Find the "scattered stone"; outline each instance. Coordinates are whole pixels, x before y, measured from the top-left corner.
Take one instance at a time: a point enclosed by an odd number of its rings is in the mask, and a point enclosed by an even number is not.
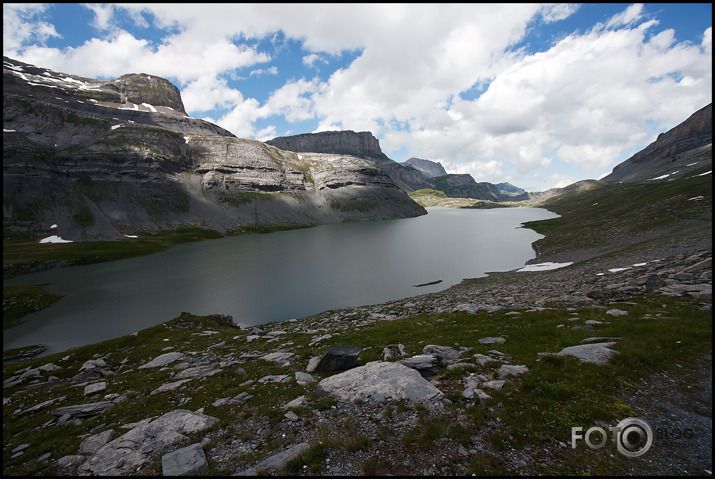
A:
[[[61,367],[56,365],[52,363],[48,363],[36,368],[44,372],[50,372],[62,369]]]
[[[488,356],[481,354],[478,353],[474,355],[475,361],[478,365],[483,366],[487,364],[489,362],[493,361],[494,359]]]
[[[294,353],[284,352],[274,352],[265,355],[260,358],[264,360],[276,363],[280,363],[284,365],[290,362],[290,361],[295,355]]]
[[[628,312],[626,311],[621,310],[617,309],[611,309],[606,312],[606,314],[616,317],[617,316],[624,316],[628,315]]]
[[[262,383],[270,382],[285,383],[290,381],[290,376],[288,375],[268,375],[259,379],[258,381]]]
[[[478,340],[480,344],[486,345],[489,344],[502,344],[506,342],[506,339],[501,337],[486,337]]]
[[[435,354],[421,354],[400,361],[403,365],[416,370],[424,377],[430,377],[435,375],[438,373],[439,359]]]
[[[208,464],[202,447],[200,443],[195,443],[162,456],[162,472],[163,476],[188,476],[205,474],[208,470]]]
[[[497,372],[497,377],[502,378],[509,376],[517,376],[528,372],[529,368],[524,365],[502,365]]]
[[[165,353],[142,365],[140,365],[138,369],[147,369],[152,368],[163,367],[185,356],[179,352],[171,352],[169,353]]]
[[[291,446],[284,450],[274,454],[261,461],[253,467],[237,473],[238,476],[257,476],[260,470],[262,472],[276,471],[282,469],[289,461],[308,449],[311,446],[307,443],[299,443]]]
[[[245,392],[242,392],[227,401],[230,404],[241,404],[250,399],[254,396],[249,393]]]
[[[482,387],[498,390],[502,389],[504,385],[506,382],[506,380],[493,380],[489,381],[486,381],[482,383],[481,384]]]
[[[355,366],[359,355],[362,350],[360,347],[335,345],[331,347],[319,357],[315,357],[310,360],[307,368],[307,372],[313,372],[336,371],[349,369]]]
[[[604,343],[594,343],[578,345],[565,348],[558,353],[558,355],[568,355],[576,357],[582,362],[587,362],[602,365],[607,363],[611,357],[618,353],[617,352],[609,348],[617,343],[614,342],[608,342]]]
[[[100,358],[101,359],[95,359],[86,361],[82,366],[81,365],[80,371],[97,368],[101,368],[105,366],[106,366],[106,364],[104,360]]]
[[[292,411],[288,411],[288,412],[284,414],[284,417],[292,422],[299,420],[299,417]]]
[[[212,376],[222,371],[220,368],[216,368],[211,365],[203,365],[201,366],[190,367],[178,372],[174,375],[174,379],[195,379]]]
[[[185,383],[190,381],[193,379],[183,379],[178,381],[164,384],[150,393],[150,396],[177,389]]]
[[[433,355],[437,357],[439,361],[443,361],[447,360],[458,359],[461,353],[453,348],[446,346],[432,345],[428,345],[423,348],[423,355]]]
[[[102,381],[103,382],[99,382],[87,385],[84,390],[84,396],[89,395],[97,393],[106,390],[106,382]]]
[[[62,417],[68,414],[70,418],[81,418],[90,417],[99,414],[112,407],[114,403],[110,401],[102,401],[98,402],[95,402],[84,404],[61,407],[52,412],[53,416]]]
[[[306,396],[302,395],[289,402],[285,405],[284,404],[283,409],[288,409],[292,408],[299,407],[303,404],[305,397]]]
[[[296,371],[295,374],[295,378],[297,383],[302,386],[315,382],[319,379],[309,374],[298,371]]]
[[[110,429],[89,437],[84,440],[80,445],[78,450],[79,454],[88,455],[94,454],[102,447],[106,444],[114,437],[115,433],[113,430]]]

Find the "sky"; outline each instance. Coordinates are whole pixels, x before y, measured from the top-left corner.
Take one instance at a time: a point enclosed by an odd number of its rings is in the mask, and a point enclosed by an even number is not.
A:
[[[542,191],[587,179],[598,179],[712,101],[712,3],[670,4],[501,4],[477,3],[437,4],[302,4],[148,4],[11,4],[3,3],[3,56],[64,73],[106,80],[130,73],[145,73],[166,78],[179,87],[188,115],[215,123],[239,137],[265,141],[275,137],[335,130],[370,131],[379,141],[383,152],[398,163],[414,157],[440,162],[448,173],[469,173],[476,181],[507,182],[530,191]]]

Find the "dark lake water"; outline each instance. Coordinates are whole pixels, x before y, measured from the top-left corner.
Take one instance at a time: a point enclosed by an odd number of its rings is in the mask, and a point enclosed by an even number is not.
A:
[[[174,318],[184,311],[196,314],[228,314],[240,325],[254,325],[304,317],[327,310],[379,303],[443,290],[466,279],[485,276],[487,272],[516,270],[535,257],[531,244],[542,236],[521,226],[522,222],[558,217],[547,210],[538,208],[504,208],[485,210],[428,208],[428,214],[420,217],[387,221],[337,224],[268,234],[231,237],[178,246],[157,254],[118,261],[35,273],[3,281],[5,285],[49,283],[48,292],[67,295],[50,308],[29,315],[24,323],[3,333],[3,349],[42,343],[48,346],[47,354],[122,336]],[[439,280],[438,284],[416,287]]]

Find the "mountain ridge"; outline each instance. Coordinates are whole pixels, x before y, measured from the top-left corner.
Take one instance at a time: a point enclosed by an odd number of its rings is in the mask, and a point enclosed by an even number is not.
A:
[[[238,138],[220,126],[185,115],[178,88],[162,78],[144,74],[129,74],[110,81],[93,80],[36,67],[3,57],[3,220],[5,235],[31,234],[36,237],[52,233],[66,240],[120,239],[128,235],[189,226],[231,233],[249,226],[270,225],[298,226],[340,222],[401,218],[423,215],[427,212],[402,191],[372,159],[340,154],[297,154],[254,140]]]

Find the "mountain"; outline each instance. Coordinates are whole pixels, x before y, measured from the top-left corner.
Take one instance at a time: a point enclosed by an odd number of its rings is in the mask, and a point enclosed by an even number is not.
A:
[[[187,116],[178,89],[165,79],[145,74],[129,74],[107,82],[52,71],[3,57],[3,221],[5,236],[15,233],[45,235],[51,232],[65,239],[117,239],[133,234],[191,225],[226,232],[257,225],[300,225],[419,216],[427,212],[410,198],[377,163],[391,160],[380,157],[379,145],[366,144],[366,153],[362,158],[344,154],[299,153],[288,151],[255,140],[241,139],[214,124]]]
[[[712,103],[693,114],[683,122],[665,133],[661,133],[654,142],[628,159],[616,166],[610,174],[600,180],[604,182],[631,182],[663,178],[671,179],[688,174],[696,164],[712,164]]]
[[[350,130],[300,134],[284,137],[279,137],[266,141],[266,143],[284,150],[306,153],[312,152],[317,153],[340,154],[349,155],[373,161],[406,193],[426,187],[423,174],[415,168],[397,163],[386,156],[380,148],[379,141],[371,132],[355,132]]]
[[[403,163],[416,169],[423,173],[426,178],[432,178],[447,175],[447,172],[444,168],[441,163],[428,160],[413,157],[403,162]]]

